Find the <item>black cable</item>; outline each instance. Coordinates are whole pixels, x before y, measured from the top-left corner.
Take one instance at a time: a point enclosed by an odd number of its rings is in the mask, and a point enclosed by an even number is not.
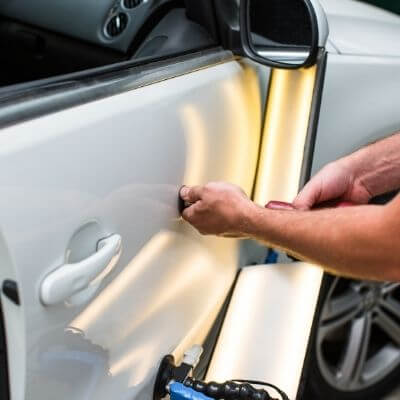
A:
[[[254,380],[247,380],[235,379],[232,381],[237,382],[245,382],[256,385],[269,387],[270,388],[274,390],[281,396],[282,400],[289,400],[289,399],[285,392],[284,392],[276,386],[275,385],[260,381]]]
[[[188,377],[184,382],[184,385],[191,388],[196,391],[217,400],[274,400],[265,389],[257,389],[252,386],[253,385],[265,386],[274,390],[279,394],[282,400],[289,400],[288,396],[283,391],[271,384],[261,381],[236,379],[222,383],[198,381]]]

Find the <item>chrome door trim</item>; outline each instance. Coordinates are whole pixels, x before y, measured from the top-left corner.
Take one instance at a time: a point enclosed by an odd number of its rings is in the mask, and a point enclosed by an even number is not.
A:
[[[27,88],[26,85],[15,85],[15,90],[0,90],[0,129],[18,123],[83,104],[173,78],[223,63],[234,60],[235,56],[230,52],[219,47],[212,49],[198,52],[166,60],[140,65],[129,63],[122,69],[112,72],[106,71],[99,75],[97,70],[93,70],[91,74],[76,74],[64,76],[62,80],[44,80],[42,85],[36,85]]]

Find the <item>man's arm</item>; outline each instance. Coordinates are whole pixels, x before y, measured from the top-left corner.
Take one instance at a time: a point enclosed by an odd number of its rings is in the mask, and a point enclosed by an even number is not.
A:
[[[400,281],[400,200],[398,196],[392,203],[386,206],[376,206],[368,205],[346,208],[328,209],[312,211],[276,211],[259,208],[249,212],[248,236],[264,242],[271,246],[280,248],[299,258],[322,266],[328,271],[338,275],[356,278],[385,281]]]
[[[240,189],[232,185],[216,183],[204,187],[186,188],[182,189],[182,197],[193,205],[184,211],[183,217],[197,228],[201,233],[240,237],[251,237],[264,242],[273,247],[278,247],[300,258],[323,266],[331,272],[342,275],[367,279],[390,280],[400,280],[400,196],[385,206],[376,206],[366,205],[371,197],[396,189],[400,187],[400,133],[368,146],[323,168],[305,187],[294,201],[294,205],[303,211],[284,211],[264,209],[251,202]],[[319,203],[334,199],[347,200],[361,205],[350,208],[330,209],[308,211]]]
[[[350,155],[329,164],[322,169],[304,188],[295,199],[294,203],[297,208],[306,209],[310,209],[317,204],[324,201],[334,199],[338,199],[350,201],[357,204],[366,204],[370,198],[396,189],[400,188],[400,134],[397,134],[365,147]]]
[[[385,206],[377,206],[367,205],[336,209],[327,209],[312,211],[282,211],[266,209],[255,204],[236,186],[223,183],[212,183],[202,187],[182,188],[183,199],[193,204],[183,212],[183,218],[195,226],[201,233],[232,237],[253,238],[263,242],[272,247],[278,247],[304,260],[323,266],[330,272],[345,276],[374,280],[391,281],[400,280],[400,196]]]

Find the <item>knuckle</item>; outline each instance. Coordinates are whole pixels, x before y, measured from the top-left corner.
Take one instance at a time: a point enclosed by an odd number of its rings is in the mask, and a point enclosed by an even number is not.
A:
[[[188,214],[184,211],[182,214],[182,216],[183,220],[188,221],[189,219]]]
[[[189,188],[188,192],[187,193],[187,197],[190,201],[194,196],[195,192],[193,191],[196,189],[192,188]]]
[[[204,187],[204,192],[208,193],[214,189],[214,184],[212,183],[207,183]]]
[[[189,222],[191,221],[193,217],[193,213],[191,209],[190,210],[190,206],[189,208],[185,209],[182,214],[182,218],[187,221]]]
[[[197,206],[197,212],[199,213],[203,213],[207,211],[208,209],[207,203],[203,202],[200,202]]]
[[[221,183],[219,182],[212,181],[208,183],[204,186],[205,188],[205,189],[209,190],[213,190],[218,189],[221,185]]]

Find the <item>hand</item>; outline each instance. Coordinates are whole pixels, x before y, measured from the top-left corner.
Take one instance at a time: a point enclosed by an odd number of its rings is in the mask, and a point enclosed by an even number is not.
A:
[[[357,179],[352,169],[350,164],[346,162],[346,158],[327,165],[309,181],[295,199],[293,205],[298,209],[308,210],[323,202],[334,200],[345,202],[345,201],[357,204],[366,204],[372,196],[362,183]]]
[[[247,213],[254,205],[241,188],[232,184],[224,183],[210,183],[204,186],[186,187],[181,188],[180,196],[186,203],[191,205],[183,211],[182,216],[185,220],[192,224],[199,232],[205,235],[215,235],[229,237],[241,237],[245,236],[245,229],[247,222]]]

